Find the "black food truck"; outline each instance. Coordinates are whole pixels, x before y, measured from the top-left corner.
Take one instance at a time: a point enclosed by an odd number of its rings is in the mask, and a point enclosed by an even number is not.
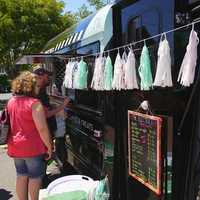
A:
[[[68,163],[73,167],[74,173],[87,175],[94,179],[100,179],[108,174],[111,192],[111,199],[116,200],[193,200],[197,199],[200,180],[200,96],[199,87],[200,79],[198,65],[195,75],[195,83],[190,87],[183,87],[176,82],[192,26],[186,26],[166,35],[171,49],[173,88],[161,88],[157,87],[149,91],[134,90],[108,91],[97,91],[90,89],[90,85],[94,69],[95,53],[103,52],[110,49],[117,48],[124,45],[149,38],[146,42],[150,52],[153,77],[156,71],[157,53],[160,37],[151,37],[156,35],[199,20],[200,1],[196,0],[117,0],[107,5],[94,14],[82,20],[77,24],[61,33],[46,44],[43,53],[23,56],[16,64],[21,64],[31,62],[43,62],[47,68],[51,69],[54,73],[53,81],[59,90],[73,100],[73,106],[65,111],[71,116],[66,119],[65,152]],[[62,85],[66,66],[68,60],[87,55],[92,55],[84,58],[88,65],[88,90],[63,89]],[[134,111],[140,110],[140,105],[144,100],[148,101],[151,107],[151,114],[156,117],[146,120],[150,125],[150,129],[145,131],[157,132],[158,136],[152,136],[149,144],[144,141],[137,144],[133,142],[132,130],[137,130],[141,128],[138,122],[139,116],[135,116]],[[156,166],[146,160],[145,149],[150,147],[153,155],[159,155],[155,158]],[[140,42],[131,47],[140,51],[135,51],[136,61],[138,67],[141,51],[144,43]],[[113,50],[110,54],[114,62],[117,53]],[[140,152],[137,156],[132,155],[136,150]],[[197,23],[194,28],[198,32],[199,24]],[[155,130],[156,125],[161,126],[159,130]]]

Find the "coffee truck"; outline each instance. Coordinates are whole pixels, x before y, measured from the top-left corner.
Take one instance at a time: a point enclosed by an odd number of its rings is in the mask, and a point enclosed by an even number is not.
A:
[[[71,98],[74,106],[65,110],[69,116],[66,120],[66,131],[65,138],[66,158],[68,163],[72,168],[73,173],[87,175],[94,179],[99,179],[108,176],[110,186],[111,200],[132,200],[136,199],[143,200],[193,200],[197,198],[200,181],[200,128],[199,79],[199,72],[197,67],[194,85],[190,87],[183,87],[176,82],[189,37],[191,26],[187,26],[176,31],[170,32],[167,36],[171,49],[173,88],[155,88],[149,91],[134,90],[108,91],[95,91],[90,88],[91,81],[94,69],[95,54],[148,38],[146,43],[150,53],[153,77],[155,77],[158,45],[161,37],[151,37],[199,20],[200,1],[196,0],[116,0],[58,35],[47,43],[41,54],[25,55],[17,61],[17,64],[41,62],[54,72],[53,81],[61,92]],[[157,117],[163,121],[158,124],[162,127],[159,132],[160,136],[154,137],[151,145],[160,143],[160,149],[152,148],[156,153],[159,165],[148,168],[150,164],[145,160],[145,155],[141,154],[141,160],[132,156],[134,145],[131,141],[130,124],[135,111],[139,112],[141,103],[145,100],[149,102],[151,115]],[[64,89],[62,87],[66,64],[71,59],[79,60],[81,56],[88,65],[88,90]],[[141,42],[129,47],[141,50],[135,51],[136,60],[138,68],[142,47],[145,43]],[[145,169],[150,169],[156,177],[155,181],[145,178]],[[134,174],[131,167],[133,162],[140,161]],[[114,64],[117,51],[111,51],[110,55]],[[141,144],[137,149],[145,149],[146,143]],[[197,23],[194,28],[198,32],[199,24]]]

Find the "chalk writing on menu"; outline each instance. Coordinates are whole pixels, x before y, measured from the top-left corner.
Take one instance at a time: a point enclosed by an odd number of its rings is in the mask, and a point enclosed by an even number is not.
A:
[[[132,111],[128,111],[128,131],[129,161],[129,175],[131,176],[159,195],[161,194],[161,127],[162,119],[159,117],[144,114]]]

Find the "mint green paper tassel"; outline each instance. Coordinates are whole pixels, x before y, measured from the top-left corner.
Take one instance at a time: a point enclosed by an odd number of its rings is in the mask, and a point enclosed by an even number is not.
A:
[[[75,89],[86,89],[87,87],[87,79],[88,71],[87,67],[88,69],[86,62],[85,62],[82,60],[81,60],[78,65],[78,71],[76,72],[75,83]]]
[[[112,62],[110,56],[108,56],[106,60],[106,62],[104,72],[104,90],[112,90],[112,86],[113,74],[113,67]]]
[[[107,176],[102,180],[100,180],[98,185],[97,186],[95,193],[95,197],[94,200],[108,200],[110,195],[109,185]]]
[[[153,82],[151,70],[151,63],[148,49],[145,43],[144,46],[142,50],[142,53],[140,59],[139,73],[141,80],[141,86],[140,84],[141,90],[150,90],[152,87]]]

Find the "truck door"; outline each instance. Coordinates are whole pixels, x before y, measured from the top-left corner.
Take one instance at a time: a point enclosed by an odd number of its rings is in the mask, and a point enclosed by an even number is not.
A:
[[[152,91],[148,92],[136,91],[125,91],[120,93],[118,97],[118,110],[119,116],[118,120],[121,122],[120,127],[115,128],[122,134],[118,133],[118,143],[120,155],[124,158],[125,166],[121,165],[121,169],[118,170],[121,174],[121,177],[126,177],[126,180],[121,179],[121,186],[119,183],[119,187],[126,191],[121,193],[121,199],[131,200],[136,198],[142,200],[157,200],[165,197],[169,199],[172,192],[172,175],[170,170],[167,171],[167,165],[169,165],[168,169],[171,169],[172,153],[172,143],[173,139],[172,136],[174,127],[173,120],[173,114],[174,105],[168,105],[168,102],[175,100],[169,89],[164,91]],[[154,109],[155,114],[165,115],[166,124],[168,124],[163,135],[163,140],[162,159],[162,194],[158,195],[154,192],[130,176],[128,174],[128,153],[127,146],[128,146],[127,139],[128,126],[127,111],[130,110],[137,110],[141,102],[146,99],[149,100]],[[137,41],[154,36],[158,34],[171,29],[174,25],[174,1],[142,0],[131,4],[123,6],[123,1],[121,4],[121,32],[122,44],[128,44],[132,42]],[[151,60],[153,77],[154,77],[157,58],[157,49],[160,38],[158,37],[145,41],[149,49]],[[138,43],[137,45],[131,46],[137,51],[134,51],[137,62],[137,68],[139,65],[139,59],[141,52],[144,43]],[[173,35],[169,34],[167,37],[171,47],[172,56],[173,58]]]

